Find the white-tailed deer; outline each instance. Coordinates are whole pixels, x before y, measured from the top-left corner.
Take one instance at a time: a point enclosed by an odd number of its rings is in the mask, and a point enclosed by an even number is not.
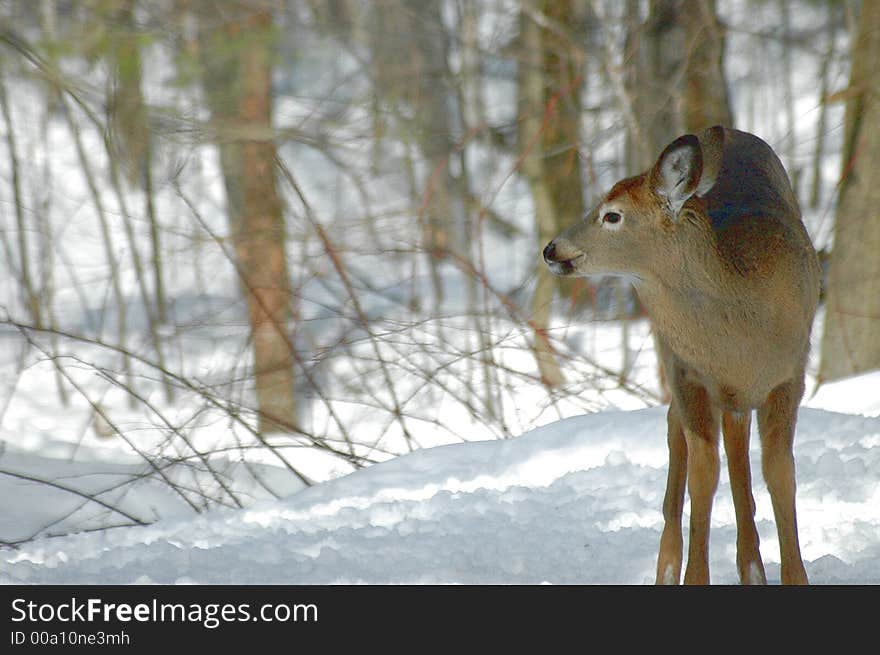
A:
[[[762,470],[771,497],[781,552],[782,583],[808,582],[800,552],[796,517],[793,442],[798,404],[802,397],[811,326],[818,301],[820,273],[816,254],[801,219],[798,204],[780,160],[764,141],[748,133],[716,126],[698,135],[683,135],[668,145],[650,171],[617,183],[594,211],[548,244],[542,255],[553,273],[563,276],[618,274],[630,277],[650,319],[671,393],[668,415],[669,471],[663,507],[665,523],[660,542],[656,579],[658,583],[679,583],[682,564],[682,513],[686,483],[691,507],[686,583],[708,584],[708,542],[711,508],[719,477],[719,423],[723,435],[737,523],[737,566],[742,583],[766,583],[755,522],[748,449],[752,409],[756,410],[762,451]]]

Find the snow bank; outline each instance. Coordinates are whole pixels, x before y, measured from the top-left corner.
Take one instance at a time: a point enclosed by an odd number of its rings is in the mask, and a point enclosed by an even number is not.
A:
[[[1,553],[0,583],[239,583],[243,584],[380,583],[651,583],[662,520],[660,510],[666,475],[665,407],[629,412],[603,412],[559,421],[513,439],[446,445],[419,451],[299,492],[281,501],[263,501],[243,511],[217,511],[194,518],[164,520],[152,525],[38,540]],[[802,547],[812,582],[880,583],[880,418],[802,408],[796,450]],[[710,552],[713,582],[736,583],[734,517],[729,487],[723,474],[714,510]],[[758,525],[769,580],[779,581],[778,550],[769,499],[761,478],[757,440],[753,434],[752,458]],[[39,501],[22,495],[18,513],[24,516]]]

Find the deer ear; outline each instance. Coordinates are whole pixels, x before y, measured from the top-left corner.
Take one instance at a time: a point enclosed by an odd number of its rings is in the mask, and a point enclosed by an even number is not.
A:
[[[714,186],[720,173],[725,142],[725,129],[718,124],[702,132],[698,137],[702,156],[702,170],[696,195],[701,197],[707,194]]]
[[[661,154],[652,170],[652,184],[655,191],[668,202],[673,218],[677,217],[684,203],[697,191],[702,171],[702,153],[699,141],[696,136],[688,134],[680,137],[668,145]]]

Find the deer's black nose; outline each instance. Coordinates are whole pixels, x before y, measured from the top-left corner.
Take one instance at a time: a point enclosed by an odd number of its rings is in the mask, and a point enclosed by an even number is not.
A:
[[[552,240],[543,250],[543,257],[546,263],[550,263],[556,261],[555,256],[556,252],[556,248],[555,244]]]

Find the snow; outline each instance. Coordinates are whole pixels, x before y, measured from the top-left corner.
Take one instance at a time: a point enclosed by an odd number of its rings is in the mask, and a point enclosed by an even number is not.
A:
[[[665,407],[631,411],[605,411],[559,420],[514,438],[443,445],[420,450],[302,490],[279,500],[261,500],[244,509],[210,511],[194,517],[178,506],[177,515],[143,527],[129,527],[32,540],[0,553],[0,583],[148,584],[153,583],[255,584],[430,583],[589,583],[640,584],[653,582],[666,472]],[[880,437],[880,417],[801,407],[796,448],[800,537],[807,570],[813,583],[880,583]],[[17,523],[21,533],[38,527],[48,515],[44,507],[61,501],[40,485],[0,475],[4,533]],[[714,583],[736,583],[735,554],[736,531],[729,485],[723,473],[713,513],[709,560]],[[761,478],[758,439],[753,433],[751,455],[761,548],[769,582],[779,582],[779,556],[769,496]],[[877,375],[838,382],[808,402],[847,397],[849,404],[877,408]],[[78,469],[65,462],[65,482],[72,484],[130,472],[96,453],[80,452]],[[180,503],[163,484],[131,500],[132,513],[154,505],[168,517]],[[0,462],[4,468],[38,468],[48,476],[58,464],[48,456],[7,451]]]
[[[846,413],[853,413],[871,416],[880,416],[880,372],[875,371],[850,378],[844,383],[825,385],[820,386],[811,397],[807,400],[806,404],[811,407],[835,410]],[[869,393],[858,393],[853,391],[863,389]]]

